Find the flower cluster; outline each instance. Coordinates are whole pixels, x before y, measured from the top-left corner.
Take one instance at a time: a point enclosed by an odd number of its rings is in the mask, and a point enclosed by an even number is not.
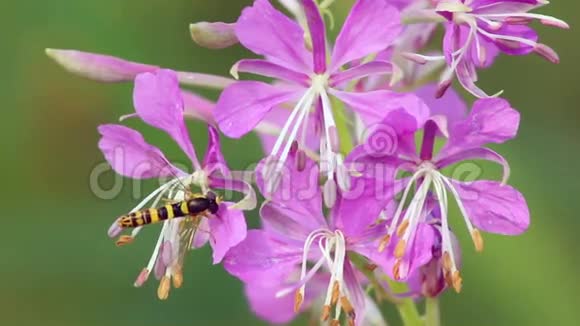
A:
[[[387,325],[378,307],[384,298],[396,303],[421,297],[434,298],[450,287],[459,293],[462,286],[460,244],[451,228],[450,204],[456,206],[477,251],[484,250],[483,232],[518,236],[529,227],[529,211],[522,193],[507,184],[510,169],[506,159],[486,145],[499,144],[516,137],[521,115],[498,93],[492,97],[476,86],[478,69],[491,67],[498,54],[519,55],[535,53],[557,64],[558,54],[542,42],[528,23],[535,19],[546,25],[568,29],[566,22],[531,11],[548,3],[542,0],[356,0],[335,39],[327,36],[327,22],[334,24],[330,0],[279,0],[289,16],[268,0],[255,0],[234,23],[202,22],[189,26],[195,43],[214,50],[240,44],[257,56],[237,61],[230,70],[234,79],[200,73],[183,72],[82,51],[47,49],[47,54],[70,72],[101,82],[132,82],[135,112],[122,116],[120,121],[136,118],[168,134],[191,160],[191,169],[180,169],[169,161],[160,149],[148,143],[138,131],[116,123],[99,126],[99,148],[116,173],[132,179],[163,178],[163,182],[129,213],[114,221],[108,233],[120,245],[130,244],[145,225],[161,221],[163,225],[151,258],[134,283],[140,287],[152,272],[159,280],[158,297],[166,300],[171,287],[180,288],[184,278],[183,263],[188,251],[209,243],[213,251],[213,264],[223,263],[225,269],[243,282],[251,308],[260,317],[272,323],[286,323],[303,311],[311,311],[332,325]],[[258,134],[265,154],[249,178],[230,170],[220,148],[220,132],[232,139],[254,132]],[[185,122],[189,117],[206,123],[209,135],[206,156],[200,162]],[[499,181],[482,179],[472,160],[486,160],[500,165],[504,173]],[[257,207],[256,187],[265,199],[259,210],[261,228],[247,231],[245,212]],[[187,86],[212,88],[222,91],[215,102],[183,88]],[[470,109],[451,86],[455,76],[463,88],[477,98]],[[445,29],[440,51],[432,50],[439,24]],[[262,75],[261,81],[240,78],[240,74]],[[136,225],[120,223],[122,218]]]

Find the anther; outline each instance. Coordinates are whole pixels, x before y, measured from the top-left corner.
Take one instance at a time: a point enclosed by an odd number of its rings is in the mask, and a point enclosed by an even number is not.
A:
[[[451,278],[453,288],[454,288],[457,293],[460,293],[462,288],[462,279],[460,275],[459,271],[454,271]]]
[[[379,253],[383,252],[386,247],[388,244],[390,240],[390,236],[391,235],[387,234],[380,240],[378,248]]]
[[[137,287],[141,287],[147,280],[150,274],[150,271],[146,268],[144,268],[140,273],[134,283],[134,286]]]
[[[181,288],[183,284],[183,274],[181,270],[181,269],[174,271],[173,274],[172,279],[173,287],[176,288]]]
[[[350,316],[354,314],[354,309],[351,303],[347,297],[346,296],[342,296],[340,300],[341,302],[341,306],[345,313]]]
[[[338,319],[334,319],[330,322],[330,326],[340,326],[340,321]]]
[[[334,281],[332,292],[331,303],[331,305],[335,305],[338,301],[340,293],[340,285],[338,281]]]
[[[404,256],[406,249],[406,241],[402,239],[400,239],[395,248],[394,254],[396,258],[401,258]]]
[[[378,265],[369,263],[368,262],[365,266],[365,268],[366,270],[371,272],[375,271],[378,267]]]
[[[397,259],[393,267],[393,275],[395,280],[400,280],[401,278],[400,273],[400,269],[402,261],[399,259]]]
[[[474,242],[475,248],[477,252],[482,252],[484,249],[484,242],[481,234],[478,229],[474,229],[471,234],[473,242]]]
[[[170,279],[168,276],[164,276],[161,280],[158,289],[157,294],[159,299],[161,300],[165,300],[168,298],[170,289],[171,287]]]
[[[397,235],[398,237],[402,237],[407,229],[409,225],[409,220],[407,219],[405,219],[399,226],[397,229]]]
[[[301,290],[297,290],[295,294],[294,311],[296,313],[298,313],[300,310],[304,298]]]
[[[331,307],[330,305],[324,305],[323,308],[321,318],[322,321],[327,321],[330,315]]]
[[[451,258],[449,252],[445,251],[443,255],[443,268],[446,272],[450,272],[452,268],[452,263]]]
[[[130,244],[134,241],[134,237],[127,235],[122,235],[116,242],[116,246],[120,247],[126,245]]]

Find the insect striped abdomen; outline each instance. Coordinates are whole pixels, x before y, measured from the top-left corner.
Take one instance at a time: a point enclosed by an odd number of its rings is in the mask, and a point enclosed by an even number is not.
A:
[[[174,218],[178,218],[190,215],[197,215],[206,212],[210,206],[210,201],[206,198],[201,197],[166,205],[159,208],[151,208],[140,211],[134,212],[119,218],[118,222],[121,227],[128,228],[138,227],[144,225],[158,223],[158,222]]]

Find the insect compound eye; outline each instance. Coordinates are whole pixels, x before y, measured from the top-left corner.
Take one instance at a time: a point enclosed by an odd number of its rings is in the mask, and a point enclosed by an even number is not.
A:
[[[206,194],[206,198],[211,201],[215,201],[217,197],[215,193],[210,191]]]

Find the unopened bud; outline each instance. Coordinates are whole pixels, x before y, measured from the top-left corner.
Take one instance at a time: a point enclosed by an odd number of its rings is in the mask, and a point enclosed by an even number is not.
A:
[[[200,46],[211,49],[220,49],[227,48],[239,42],[234,31],[235,24],[219,22],[199,22],[190,25],[190,31],[193,41]]]
[[[544,44],[538,43],[534,48],[534,52],[544,58],[550,62],[554,64],[558,64],[560,61],[559,57],[555,50],[548,46]]]

